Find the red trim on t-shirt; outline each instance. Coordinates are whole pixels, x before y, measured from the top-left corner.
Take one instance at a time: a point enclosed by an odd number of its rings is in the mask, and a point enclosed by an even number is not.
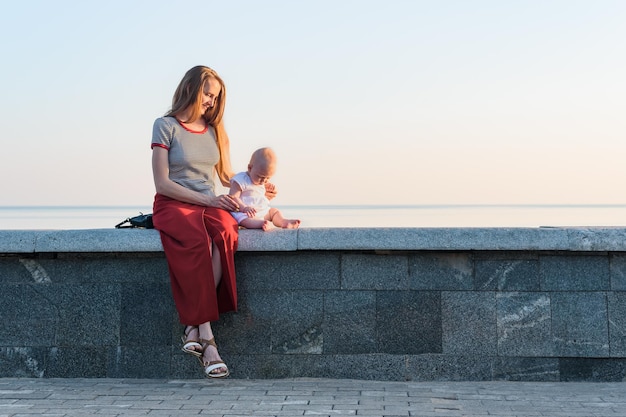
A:
[[[181,120],[177,118],[175,118],[177,121],[181,126],[182,127],[189,132],[199,134],[203,134],[207,132],[208,128],[208,123],[203,130],[199,131],[192,130],[185,126]]]
[[[155,147],[160,147],[169,151],[169,147],[163,144],[156,143],[152,143],[151,145],[151,149],[153,149]]]

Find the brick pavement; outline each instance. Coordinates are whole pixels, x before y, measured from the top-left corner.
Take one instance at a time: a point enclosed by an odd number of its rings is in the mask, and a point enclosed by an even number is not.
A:
[[[366,416],[370,417],[431,416],[443,417],[472,416],[552,416],[557,417],[626,416],[626,383],[526,382],[392,382],[322,379],[249,380],[231,378],[224,380],[85,379],[34,379],[0,378],[0,417],[45,416],[223,416],[227,417],[248,416]]]

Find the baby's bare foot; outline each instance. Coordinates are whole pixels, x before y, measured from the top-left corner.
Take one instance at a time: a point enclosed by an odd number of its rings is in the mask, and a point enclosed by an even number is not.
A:
[[[283,228],[292,229],[294,229],[299,228],[300,222],[300,220],[298,219],[286,219],[283,223]]]
[[[273,225],[271,221],[265,220],[267,221],[264,221],[262,226],[262,230],[267,231],[272,229],[273,227]]]

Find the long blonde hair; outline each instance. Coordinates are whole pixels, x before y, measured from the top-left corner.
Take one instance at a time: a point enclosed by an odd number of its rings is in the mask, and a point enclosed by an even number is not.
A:
[[[192,122],[203,116],[207,124],[214,128],[220,157],[216,169],[218,177],[224,186],[230,186],[230,179],[234,174],[231,164],[230,155],[229,139],[224,127],[223,120],[226,98],[226,88],[224,82],[214,70],[205,66],[195,66],[186,73],[175,91],[172,102],[172,108],[165,116],[175,116],[188,109],[192,110],[189,119],[182,122]],[[220,84],[221,88],[220,92],[215,100],[215,104],[202,115],[201,108],[203,90],[205,83],[210,79],[214,79]]]

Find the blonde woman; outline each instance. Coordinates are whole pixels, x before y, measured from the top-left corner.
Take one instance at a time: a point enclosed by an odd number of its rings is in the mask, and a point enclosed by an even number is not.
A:
[[[222,80],[214,70],[204,66],[196,66],[186,73],[174,93],[171,111],[154,122],[152,140],[152,168],[156,192],[153,210],[153,222],[160,235],[168,265],[173,296],[181,323],[185,325],[182,350],[200,358],[206,377],[217,378],[228,376],[230,371],[219,355],[210,323],[218,320],[221,313],[237,310],[237,294],[234,263],[234,256],[238,242],[238,225],[229,212],[238,210],[238,203],[228,194],[216,195],[214,181],[215,175],[226,188],[233,174],[230,161],[229,140],[224,128],[222,119],[225,107],[226,89]],[[269,198],[276,194],[272,187]]]

